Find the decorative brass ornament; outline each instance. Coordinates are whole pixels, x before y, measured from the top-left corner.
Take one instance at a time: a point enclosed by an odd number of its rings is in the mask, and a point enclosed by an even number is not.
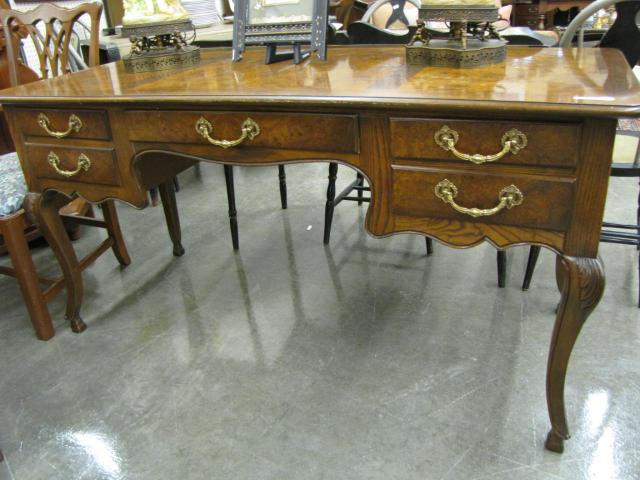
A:
[[[78,175],[81,171],[88,171],[91,166],[91,162],[89,158],[84,154],[80,154],[78,158],[77,168],[73,171],[65,170],[60,169],[60,160],[58,156],[52,151],[48,155],[47,159],[49,164],[53,167],[56,172],[61,175],[68,178]]]
[[[506,42],[501,40],[491,23],[499,19],[498,9],[494,6],[452,5],[439,6],[422,5],[419,9],[418,29],[410,41],[405,47],[407,65],[425,65],[467,68],[490,64],[501,63],[506,57]],[[425,21],[441,21],[450,22],[450,30],[447,38],[433,38],[426,26]]]
[[[207,140],[211,144],[225,149],[239,145],[244,142],[245,139],[252,140],[260,134],[260,127],[255,121],[248,117],[242,124],[241,129],[241,136],[234,140],[217,140],[211,137],[213,130],[213,125],[203,117],[200,117],[196,123],[195,126],[197,133]]]
[[[459,138],[459,133],[445,125],[434,134],[434,139],[437,145],[446,151],[451,151],[457,158],[477,164],[481,164],[496,161],[503,157],[508,153],[516,154],[527,146],[528,141],[525,134],[516,129],[511,129],[506,132],[501,139],[501,143],[503,147],[501,151],[493,155],[471,154],[466,154],[458,151],[455,146]]]
[[[502,189],[498,195],[499,205],[489,209],[469,208],[458,205],[454,200],[458,193],[457,187],[448,179],[444,179],[435,186],[435,195],[445,203],[450,205],[457,211],[463,214],[469,215],[475,218],[483,216],[490,216],[499,212],[505,208],[510,209],[523,203],[524,196],[521,191],[514,185],[510,185]]]
[[[157,71],[192,66],[198,64],[200,60],[200,52],[199,47],[187,44],[186,32],[194,29],[192,22],[188,19],[169,22],[163,22],[152,24],[130,25],[122,26],[122,36],[129,36],[131,44],[130,53],[123,58],[125,70],[134,73],[149,71]]]
[[[37,122],[40,127],[45,130],[46,133],[53,137],[60,139],[64,138],[75,132],[75,133],[79,132],[82,127],[82,122],[79,117],[74,114],[71,114],[68,121],[68,129],[65,131],[57,131],[51,130],[51,126],[50,121],[45,113],[39,113],[37,117]]]

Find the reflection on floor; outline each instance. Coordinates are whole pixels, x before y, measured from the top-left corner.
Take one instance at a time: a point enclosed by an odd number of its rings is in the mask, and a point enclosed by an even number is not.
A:
[[[640,388],[640,316],[637,306],[637,252],[628,246],[602,245],[608,277],[605,297],[585,327],[574,352],[566,388],[568,413],[573,435],[562,456],[544,451],[543,442],[548,426],[544,393],[546,356],[557,299],[552,254],[543,250],[530,292],[519,291],[527,248],[510,249],[507,289],[496,288],[495,252],[489,245],[458,251],[437,244],[434,256],[426,258],[423,238],[410,234],[375,240],[361,228],[366,208],[347,203],[337,208],[331,247],[321,245],[326,164],[288,166],[290,209],[280,211],[275,167],[236,169],[241,251],[233,254],[228,228],[222,167],[202,164],[200,177],[189,171],[181,176],[182,190],[178,193],[187,254],[173,259],[160,208],[138,211],[120,204],[121,219],[133,264],[122,272],[107,254],[85,273],[84,334],[72,334],[64,322],[62,296],[51,305],[57,333],[49,343],[35,340],[14,281],[0,278],[1,317],[0,322],[0,446],[6,457],[0,468],[0,479],[385,479],[628,479],[640,472],[640,418],[637,413]],[[631,222],[638,185],[634,180],[613,180],[607,215]],[[56,269],[50,254],[42,248],[35,256],[44,270]],[[99,234],[88,230],[76,246],[82,252]],[[354,174],[341,168],[340,180],[349,182]]]

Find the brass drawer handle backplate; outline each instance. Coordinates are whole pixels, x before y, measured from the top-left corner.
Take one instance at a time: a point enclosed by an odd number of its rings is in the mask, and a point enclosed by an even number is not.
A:
[[[503,157],[510,152],[515,155],[527,146],[527,138],[525,134],[516,129],[511,129],[506,132],[501,139],[501,143],[503,147],[501,151],[493,155],[471,154],[467,154],[457,151],[455,146],[459,138],[459,133],[445,125],[434,134],[435,143],[446,151],[451,151],[457,158],[477,164],[481,164],[495,161]]]
[[[522,193],[516,186],[512,185],[503,188],[500,192],[498,197],[499,201],[498,205],[490,209],[466,208],[457,204],[454,199],[457,195],[458,191],[457,187],[448,179],[444,179],[435,186],[435,195],[445,203],[450,204],[456,211],[473,217],[488,216],[494,215],[505,208],[510,209],[515,206],[520,205],[523,201],[524,197]]]
[[[68,136],[74,132],[79,132],[82,127],[82,122],[78,116],[74,114],[70,114],[68,122],[68,129],[63,132],[55,131],[51,130],[50,121],[45,113],[39,113],[37,119],[38,125],[46,131],[46,133],[53,137],[60,139]]]
[[[260,134],[260,127],[255,121],[248,117],[242,124],[241,129],[242,132],[240,137],[235,140],[218,140],[214,139],[210,136],[213,130],[213,125],[203,117],[200,117],[195,126],[196,132],[213,145],[221,147],[225,149],[239,145],[246,139],[252,140]]]
[[[48,162],[54,169],[57,173],[67,178],[72,177],[78,174],[83,171],[88,171],[91,165],[90,159],[84,154],[80,154],[78,158],[77,168],[73,171],[65,170],[60,169],[60,159],[54,152],[50,152],[47,158]]]

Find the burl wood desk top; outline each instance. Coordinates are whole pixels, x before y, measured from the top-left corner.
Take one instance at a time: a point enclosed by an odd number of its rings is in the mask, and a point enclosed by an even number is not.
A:
[[[600,49],[509,48],[505,63],[473,69],[406,66],[403,47],[331,47],[326,62],[313,59],[296,66],[288,62],[263,65],[264,49],[250,49],[239,63],[231,63],[229,49],[202,52],[202,62],[194,68],[137,74],[126,73],[120,62],[3,91],[0,95],[30,189],[42,193],[40,209],[54,240],[62,246],[56,251],[68,283],[67,317],[76,331],[85,328],[79,315],[83,287],[76,258],[56,212],[59,194],[79,194],[94,202],[115,198],[143,208],[148,203],[146,189],[161,184],[199,160],[242,165],[329,161],[350,165],[364,174],[372,190],[365,228],[376,237],[410,231],[427,235],[451,246],[468,247],[487,240],[500,248],[518,244],[537,244],[557,252],[557,276],[561,299],[551,339],[547,372],[547,398],[551,425],[546,447],[559,452],[569,435],[564,408],[564,380],[570,354],[584,321],[599,302],[604,286],[603,266],[597,255],[617,118],[640,115],[640,86],[620,52]],[[177,212],[171,204],[165,205],[175,252],[182,252]]]

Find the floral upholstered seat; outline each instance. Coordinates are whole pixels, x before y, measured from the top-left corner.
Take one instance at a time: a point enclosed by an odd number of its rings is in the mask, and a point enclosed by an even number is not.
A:
[[[27,193],[27,187],[18,157],[16,153],[14,152],[0,156],[0,217],[12,214],[21,208],[24,199]]]

